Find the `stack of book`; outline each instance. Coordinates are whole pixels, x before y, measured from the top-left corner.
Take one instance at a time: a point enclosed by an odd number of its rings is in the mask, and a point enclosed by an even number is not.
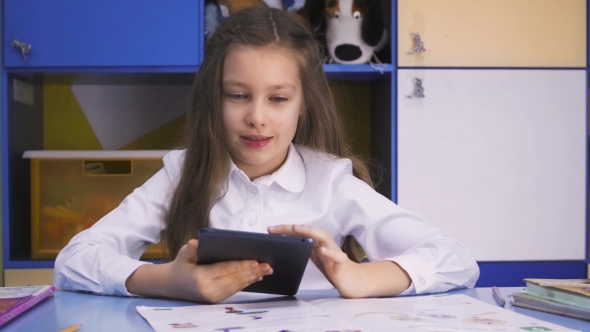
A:
[[[512,294],[514,299],[512,305],[551,313],[585,320],[590,320],[590,279],[524,279],[527,287],[526,292],[519,292]]]
[[[32,286],[10,287],[0,287],[0,326],[22,313],[28,310],[44,299],[52,295],[56,291],[53,285],[44,285],[42,286]]]

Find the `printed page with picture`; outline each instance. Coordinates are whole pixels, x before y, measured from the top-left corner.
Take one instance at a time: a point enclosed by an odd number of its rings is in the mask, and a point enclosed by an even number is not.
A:
[[[314,300],[309,302],[333,314],[361,326],[362,331],[430,332],[439,331],[451,332],[458,331],[512,331],[516,332],[533,331],[576,331],[570,329],[513,312],[472,298],[465,295],[448,295],[442,294],[438,295],[376,299],[343,299],[339,298]]]
[[[157,332],[176,331],[180,329],[187,329],[191,331],[216,331],[231,332],[235,330],[242,332],[266,332],[341,331],[360,332],[365,330],[351,322],[329,314],[325,310],[303,301],[293,300],[243,304],[229,304],[174,307],[154,307],[138,306],[137,310]]]
[[[428,332],[443,331],[447,332],[462,331],[575,331],[523,315],[462,295],[442,295],[371,299],[347,299],[337,298],[323,299],[307,302],[296,300],[282,300],[276,296],[261,297],[253,296],[241,298],[237,296],[229,299],[238,302],[242,300],[266,300],[265,302],[206,305],[178,307],[137,307],[137,311],[142,315],[157,332],[176,331],[180,328],[192,331],[219,331],[230,332],[236,330],[243,332],[364,332],[397,331]]]

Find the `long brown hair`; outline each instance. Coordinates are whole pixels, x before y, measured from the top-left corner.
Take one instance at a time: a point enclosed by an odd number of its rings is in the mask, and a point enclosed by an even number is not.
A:
[[[290,50],[298,61],[305,111],[299,120],[293,142],[341,158],[351,158],[355,176],[373,186],[367,166],[358,158],[353,156],[350,145],[347,140],[322,66],[324,61],[320,48],[306,28],[295,18],[283,11],[262,6],[253,6],[233,14],[217,27],[206,45],[204,58],[196,77],[189,111],[186,120],[183,145],[186,150],[181,177],[173,196],[170,208],[166,217],[166,227],[163,233],[170,259],[176,257],[179,250],[189,239],[197,237],[199,229],[208,227],[210,210],[221,197],[229,173],[230,157],[224,141],[224,131],[221,115],[222,82],[224,60],[231,45],[283,47]]]

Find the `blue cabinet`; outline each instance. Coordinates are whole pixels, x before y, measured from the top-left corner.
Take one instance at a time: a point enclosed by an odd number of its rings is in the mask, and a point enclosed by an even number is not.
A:
[[[202,44],[202,0],[176,0],[172,1],[154,0],[106,0],[94,1],[90,6],[87,1],[65,0],[5,0],[4,5],[4,37],[5,67],[48,67],[127,66],[195,66],[200,63]],[[24,61],[20,48],[11,45],[15,39],[32,46]]]

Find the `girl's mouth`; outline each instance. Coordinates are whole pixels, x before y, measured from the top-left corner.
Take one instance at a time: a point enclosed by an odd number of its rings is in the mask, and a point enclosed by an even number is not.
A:
[[[243,142],[248,146],[252,148],[262,148],[269,144],[270,141],[273,137],[262,136],[258,135],[254,135],[250,136],[242,136],[240,137]]]

